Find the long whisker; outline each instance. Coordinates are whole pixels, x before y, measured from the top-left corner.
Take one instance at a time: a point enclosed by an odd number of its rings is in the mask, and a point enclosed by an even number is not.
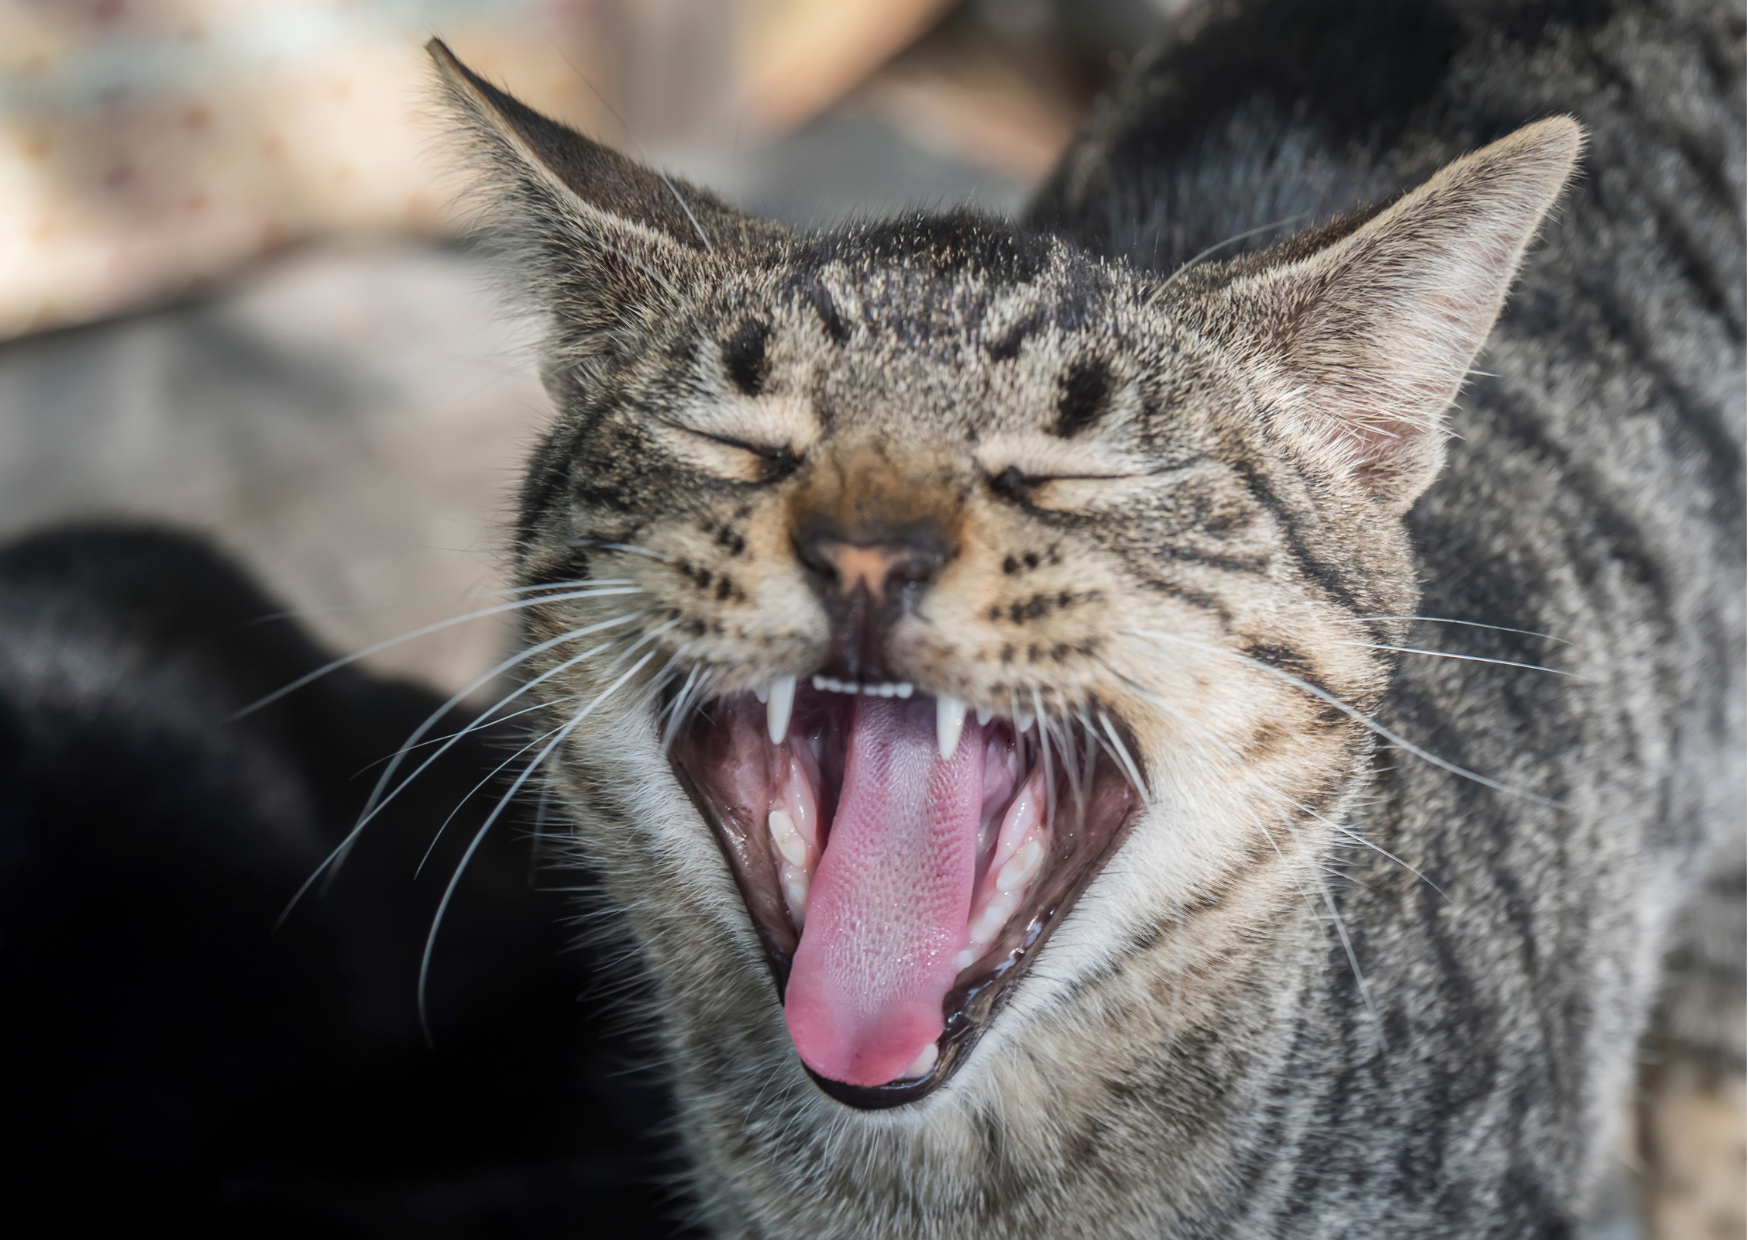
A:
[[[450,738],[443,746],[430,756],[367,814],[362,817],[354,831],[360,830],[396,797],[465,735],[493,722],[492,716],[505,705],[553,677],[625,640],[623,635],[601,643],[578,655],[568,659],[513,690],[471,724]],[[646,613],[633,613],[632,619]]]
[[[470,800],[519,758],[551,736],[564,725],[559,724],[535,737],[498,764],[460,798],[433,835],[414,871],[414,879],[418,878],[451,824]],[[575,694],[546,705],[560,705],[578,700],[583,695]]]
[[[439,903],[423,950],[417,988],[417,1005],[421,1028],[428,1045],[434,1045],[426,1002],[429,971],[434,947],[443,918],[468,864],[496,820],[531,775],[590,713],[652,660],[658,652],[652,649],[623,673],[620,678],[574,715],[547,743],[544,749],[529,763],[504,795],[471,840],[448,884]]]
[[[1575,645],[1571,642],[1546,633],[1470,621],[1439,617],[1411,615],[1377,615],[1338,619],[1334,623],[1347,624],[1364,623],[1374,620],[1396,620],[1419,621],[1471,627],[1485,630],[1523,635],[1546,639],[1564,645]]]
[[[513,668],[554,647],[600,631],[634,621],[648,614],[640,610],[619,615],[598,623],[571,630],[513,654],[456,692],[420,725],[394,756],[366,803],[360,818],[368,817],[378,805],[378,801],[404,755],[445,715],[473,692]],[[499,708],[553,674],[549,672],[521,686],[482,714],[478,719],[455,735],[455,739],[485,724]],[[574,660],[561,665],[568,668]]]
[[[427,596],[363,603],[280,610],[254,617],[239,626],[245,628],[280,620],[305,618],[314,616],[399,607],[526,594],[537,590],[626,585],[636,584],[631,578],[615,579],[580,579],[440,596]]]
[[[1384,644],[1360,642],[1344,642],[1340,644],[1371,649],[1482,663],[1542,672],[1569,677],[1589,683],[1587,678],[1559,669],[1507,660],[1449,652],[1437,651]]]
[[[393,638],[384,640],[332,661],[241,709],[231,716],[229,721],[234,722],[282,698],[327,674],[388,648],[455,625],[540,604],[614,595],[641,593],[641,587],[617,587],[597,590],[582,590],[513,601],[430,624]]]
[[[1214,733],[1128,677],[1101,658],[1100,663],[1134,692],[1148,701],[1226,752],[1258,786],[1263,793],[1292,807],[1403,868],[1443,897],[1449,898],[1440,887],[1414,866],[1344,825],[1319,813],[1276,789],[1261,777],[1239,752]]]
[[[1151,797],[1139,771],[1138,765],[1119,735],[1106,712],[1100,708],[1097,713],[1102,728],[1107,737],[1113,754],[1123,767],[1143,806],[1151,805]]]
[[[415,870],[415,879],[421,872],[447,828],[467,801],[506,767],[552,732],[548,732],[530,742],[501,763],[478,784],[466,794],[438,828]],[[517,693],[533,688],[541,681],[624,640],[631,635],[624,635],[603,643],[555,668],[523,686]],[[674,620],[653,630],[632,642],[603,669],[602,675],[608,674],[625,657],[663,632],[673,627],[680,621]],[[579,694],[566,696],[561,701],[575,701]],[[417,772],[401,786],[416,778]]]
[[[393,756],[362,809],[359,818],[346,836],[309,875],[293,895],[275,922],[275,930],[281,925],[314,884],[326,873],[331,875],[337,872],[364,829],[382,808],[464,736],[491,722],[496,711],[538,681],[523,686],[497,703],[451,737],[410,776],[384,798],[382,793],[405,756],[430,728],[469,694],[498,675],[555,645],[642,616],[645,612],[634,612],[602,623],[566,633],[523,651],[504,661],[455,694],[427,718]]]
[[[1127,631],[1130,636],[1165,640],[1224,656],[1273,676],[1329,704],[1383,738],[1439,768],[1505,794],[1558,810],[1565,809],[1560,802],[1504,784],[1440,758],[1373,720],[1325,690],[1260,661],[1219,647],[1154,631]]]

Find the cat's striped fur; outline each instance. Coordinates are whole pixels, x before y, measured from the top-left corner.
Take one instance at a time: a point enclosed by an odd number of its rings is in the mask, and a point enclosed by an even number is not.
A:
[[[551,711],[535,748],[649,964],[701,1218],[725,1236],[1555,1236],[1571,1234],[1610,1145],[1680,907],[1742,823],[1742,26],[1739,11],[1686,3],[1276,3],[1210,7],[1133,70],[1021,227],[962,215],[918,216],[811,236],[757,223],[540,119],[437,52],[450,91],[492,173],[516,275],[552,323],[547,382],[561,413],[522,495],[520,584],[628,577],[639,596],[537,607],[527,629]],[[827,623],[796,562],[797,521],[859,506],[951,530],[948,568],[890,634],[889,658],[925,691],[1095,729],[1109,711],[1133,744],[1147,803],[949,1080],[892,1111],[853,1111],[813,1087],[796,1059],[743,896],[662,747],[673,714],[818,666]],[[1523,251],[1579,151],[1578,127],[1590,154],[1527,255],[1515,295],[1447,421],[1440,422]],[[1266,235],[1179,270],[1225,238],[1288,218],[1318,225],[1268,250]],[[564,632],[620,620],[623,626],[565,645]]]

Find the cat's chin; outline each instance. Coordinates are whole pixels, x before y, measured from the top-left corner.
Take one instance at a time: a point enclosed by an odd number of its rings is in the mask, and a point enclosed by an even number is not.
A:
[[[857,687],[818,677],[688,705],[669,701],[672,766],[723,848],[770,964],[789,1030],[802,1064],[825,1093],[854,1108],[883,1108],[915,1101],[942,1085],[963,1063],[1051,932],[1115,850],[1141,802],[1132,736],[1117,717],[1099,714],[1102,730],[977,712],[899,684]]]

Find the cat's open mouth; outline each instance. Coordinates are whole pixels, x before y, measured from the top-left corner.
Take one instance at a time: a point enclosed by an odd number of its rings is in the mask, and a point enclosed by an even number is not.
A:
[[[822,1089],[849,1105],[872,1109],[917,1100],[949,1078],[1047,936],[1116,846],[1140,798],[1126,767],[1135,747],[1116,718],[1100,715],[1108,740],[1087,727],[1041,726],[1033,718],[995,716],[913,691],[907,684],[852,686],[815,676],[811,683],[782,679],[761,692],[714,699],[682,724],[670,750],[676,772],[716,831],[770,960],[797,1052]]]

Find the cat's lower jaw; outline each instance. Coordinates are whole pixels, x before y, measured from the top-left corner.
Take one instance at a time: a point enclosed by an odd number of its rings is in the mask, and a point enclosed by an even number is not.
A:
[[[770,962],[795,1048],[814,1080],[832,1097],[858,1108],[882,1108],[915,1101],[951,1078],[1053,928],[1111,855],[1143,799],[1125,728],[1108,714],[1074,728],[1026,716],[1005,717],[913,691],[909,684],[855,686],[815,677],[811,683],[780,682],[764,692],[716,698],[677,726],[671,750],[674,771],[716,833]]]

